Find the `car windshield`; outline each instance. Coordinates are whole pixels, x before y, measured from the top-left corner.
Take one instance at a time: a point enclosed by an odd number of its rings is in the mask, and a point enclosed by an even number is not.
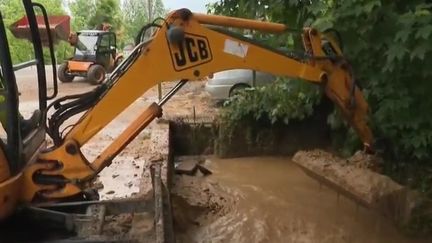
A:
[[[95,50],[94,48],[97,43],[98,37],[97,35],[86,35],[80,34],[78,37],[78,42],[76,45],[76,55],[82,56],[87,55],[93,55],[95,54]]]

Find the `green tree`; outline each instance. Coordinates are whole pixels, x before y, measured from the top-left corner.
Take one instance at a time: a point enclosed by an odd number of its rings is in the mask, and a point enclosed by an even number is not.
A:
[[[125,25],[125,41],[129,42],[133,42],[134,38],[138,35],[139,30],[146,24],[152,21],[158,17],[164,17],[166,11],[163,4],[161,0],[124,0],[122,7],[123,17]]]
[[[223,0],[208,6],[211,13],[260,19],[284,23],[299,29],[303,25],[312,25],[323,31],[334,28],[340,32],[344,46],[345,55],[353,64],[354,69],[358,81],[363,87],[372,110],[373,123],[377,136],[386,140],[388,145],[387,152],[397,158],[424,160],[432,160],[432,133],[432,124],[431,113],[427,112],[432,106],[432,100],[428,99],[428,92],[432,75],[431,67],[432,41],[432,28],[431,1],[419,0],[412,1],[356,0],[332,1],[309,1],[277,0],[252,1],[236,0]]]
[[[47,11],[49,16],[52,15],[65,15],[66,13],[64,6],[62,1],[54,0],[40,0],[39,3],[43,4]],[[63,41],[62,41],[55,45],[54,47],[56,55],[57,63],[61,63],[71,55],[72,49],[69,45],[69,44]],[[50,56],[48,48],[44,48],[44,56],[46,64],[50,64],[51,62]],[[37,12],[38,15],[41,15],[41,13]]]
[[[233,16],[252,19],[282,23],[287,25],[294,30],[300,30],[304,25],[309,25],[316,16],[317,12],[313,11],[312,6],[324,6],[331,0],[310,0],[306,1],[302,0],[264,0],[260,1],[256,0],[226,0],[213,3],[207,5],[208,12],[214,14],[220,14],[228,16]],[[301,44],[301,40],[285,36],[275,37],[271,39],[277,43],[286,42],[284,43],[294,45],[298,48]],[[256,35],[256,37],[263,36],[260,34]]]
[[[96,2],[93,0],[75,0],[69,4],[69,7],[71,11],[72,15],[72,27],[75,31],[89,28],[89,16],[92,16],[93,13],[95,13],[96,6]]]
[[[10,49],[12,57],[12,61],[15,63],[26,61],[31,59],[33,55],[32,49],[31,48],[31,44],[27,41],[16,39],[7,28],[7,36],[9,41]],[[0,7],[2,12],[3,18],[6,28],[19,19],[25,14],[21,1],[17,0],[13,0],[11,1],[4,1],[0,2]]]
[[[92,29],[100,29],[101,25],[106,23],[111,25],[111,31],[115,32],[117,37],[117,45],[120,47],[124,46],[124,28],[122,20],[122,14],[120,6],[120,0],[100,0],[95,3],[94,7],[94,11],[89,15],[87,24],[87,28]]]
[[[34,58],[32,45],[29,41],[25,40],[16,39],[8,29],[7,34],[9,41],[11,51],[12,59],[14,63],[18,63],[30,60]],[[0,7],[2,11],[3,16],[6,27],[10,26],[10,25],[24,16],[25,16],[25,12],[22,4],[22,0],[10,0],[8,1],[0,1]],[[47,10],[49,15],[61,15],[66,14],[61,1],[53,0],[40,0],[38,2],[44,5]],[[63,53],[67,51],[69,47],[64,43],[62,43],[57,46],[58,53]],[[48,50],[44,50],[45,59],[48,64],[49,60]]]
[[[121,18],[120,1],[118,0],[100,0],[96,2],[94,14],[90,16],[88,23],[88,28],[97,28],[103,23],[107,23],[111,24],[114,31],[118,31],[121,30],[122,24]]]
[[[358,79],[368,92],[368,99],[372,109],[373,120],[376,134],[385,140],[387,145],[386,152],[399,160],[432,160],[432,138],[432,113],[426,112],[432,108],[432,101],[429,97],[429,91],[431,87],[432,72],[431,68],[432,64],[432,4],[426,4],[427,1],[404,1],[360,0],[348,0],[331,6],[326,14],[315,21],[314,25],[321,30],[335,28],[339,30],[344,42],[346,55],[352,60]]]

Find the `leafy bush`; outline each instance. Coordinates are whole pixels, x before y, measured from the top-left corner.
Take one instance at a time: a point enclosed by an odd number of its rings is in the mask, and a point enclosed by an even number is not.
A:
[[[432,4],[423,4],[427,1],[394,1],[372,0],[348,0],[339,3],[330,5],[325,15],[315,21],[315,26],[322,30],[330,28],[335,28],[340,31],[344,41],[346,54],[353,63],[357,76],[368,95],[368,100],[372,110],[372,119],[376,135],[387,142],[386,153],[394,159],[401,160],[432,160],[432,127],[432,115],[430,111],[432,107],[432,100],[429,96],[432,85],[431,81],[432,75],[432,19],[431,10]]]
[[[311,24],[322,31],[332,28],[337,29],[341,34],[343,42],[345,55],[353,64],[355,74],[366,95],[372,111],[371,121],[375,135],[381,141],[385,141],[385,154],[393,160],[413,160],[432,161],[432,122],[432,101],[429,97],[429,93],[432,87],[432,28],[431,1],[423,0],[406,1],[400,0],[395,1],[375,0],[317,1],[301,1],[279,0],[253,1],[226,0],[214,3],[210,7],[210,12],[266,20],[284,23],[296,27]],[[353,141],[347,151],[352,150],[357,143],[351,132],[345,132],[350,138],[346,136],[342,140],[349,139]],[[341,116],[333,116],[329,121],[339,123],[338,130],[349,129],[340,122],[335,120]],[[298,45],[294,43],[291,48]]]
[[[261,122],[273,124],[279,121],[288,124],[291,119],[296,119],[301,120],[309,116],[313,113],[313,106],[319,102],[321,95],[320,89],[317,86],[297,80],[289,80],[280,78],[270,85],[259,87],[246,89],[239,93],[239,95],[234,96],[224,104],[225,108],[221,116],[223,121],[234,126],[239,123],[247,121],[252,123]]]

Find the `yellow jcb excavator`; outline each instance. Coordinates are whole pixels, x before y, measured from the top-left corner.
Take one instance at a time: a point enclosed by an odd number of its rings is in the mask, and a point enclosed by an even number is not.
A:
[[[4,219],[13,213],[19,204],[38,205],[38,203],[59,202],[85,194],[88,184],[145,128],[155,119],[162,116],[162,106],[183,86],[189,81],[198,80],[216,72],[232,69],[251,69],[276,75],[297,78],[322,86],[326,94],[339,108],[362,140],[366,149],[370,149],[373,139],[371,131],[367,124],[368,106],[360,90],[356,85],[350,67],[337,43],[331,38],[313,28],[306,27],[301,32],[304,46],[303,55],[294,55],[274,49],[229,31],[226,27],[248,29],[277,34],[281,34],[291,30],[287,25],[237,18],[194,13],[187,9],[181,9],[171,12],[163,21],[151,23],[143,27],[142,32],[151,27],[158,28],[151,37],[138,43],[130,55],[124,59],[102,85],[87,93],[54,99],[48,106],[47,101],[56,95],[57,84],[53,95],[48,95],[40,32],[35,16],[34,7],[44,10],[43,6],[28,0],[23,0],[32,37],[37,69],[39,86],[39,109],[42,114],[38,127],[25,137],[21,137],[18,119],[18,91],[4,24],[0,19],[0,49],[1,73],[8,96],[6,100],[8,115],[7,137],[0,150],[0,219]],[[153,103],[145,110],[93,161],[89,161],[81,152],[81,148],[102,129],[148,90],[159,83],[172,80],[180,80],[176,86],[157,103]],[[66,131],[61,130],[61,126],[71,117],[83,113],[80,119]],[[54,143],[47,148],[46,135],[50,136]],[[50,34],[48,24],[46,28]]]

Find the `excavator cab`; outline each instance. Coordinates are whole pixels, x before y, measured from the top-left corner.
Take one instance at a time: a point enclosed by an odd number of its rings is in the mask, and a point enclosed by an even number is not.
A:
[[[54,36],[48,34],[57,27],[49,25],[45,8],[41,5],[30,0],[22,0],[26,16],[20,20],[11,25],[10,29],[15,36],[19,38],[26,38],[32,40],[31,45],[34,52],[34,59],[20,64],[13,65],[10,52],[9,43],[6,33],[6,29],[0,12],[0,64],[1,68],[0,77],[1,81],[0,90],[0,99],[2,99],[0,106],[0,112],[4,113],[4,118],[2,122],[3,132],[1,137],[0,162],[0,209],[0,219],[6,217],[5,213],[10,210],[2,210],[12,207],[17,202],[21,185],[22,175],[24,168],[35,161],[39,152],[45,148],[46,131],[45,126],[46,119],[47,101],[57,96],[57,82],[55,68],[53,70],[53,93],[48,94],[47,89],[47,81],[43,51],[44,44],[49,47],[52,65],[55,67],[55,59],[53,45]],[[15,72],[22,69],[36,64],[37,79],[31,81],[37,81],[38,91],[38,103],[37,108],[33,112],[32,118],[33,126],[27,126],[27,130],[22,127],[26,125],[19,108],[19,92]],[[37,8],[43,15],[36,17],[35,12]],[[45,32],[40,34],[39,28]]]
[[[102,83],[104,80],[107,72],[111,72],[118,64],[121,59],[121,55],[118,55],[116,45],[116,36],[114,32],[102,30],[84,30],[70,35],[69,40],[70,44],[74,46],[74,56],[68,61],[59,67],[59,79],[63,82],[72,82],[75,76],[85,77],[91,83],[96,85]]]

